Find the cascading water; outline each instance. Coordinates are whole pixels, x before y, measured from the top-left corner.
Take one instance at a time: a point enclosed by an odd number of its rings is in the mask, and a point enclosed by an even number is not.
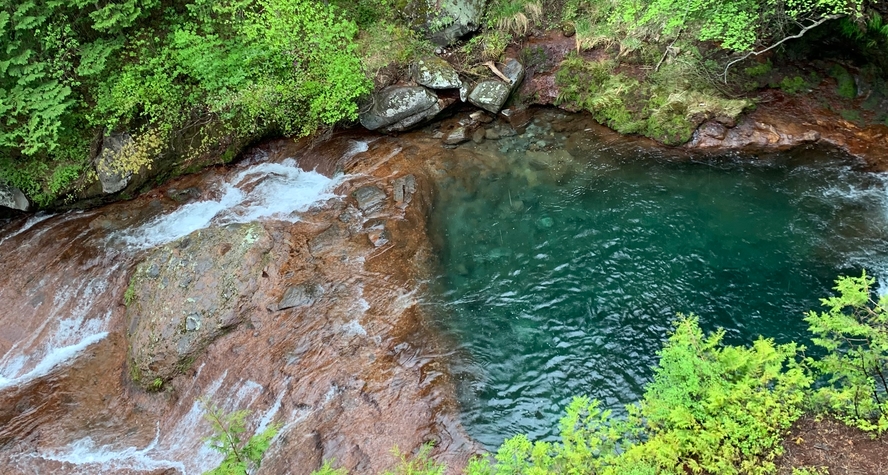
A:
[[[167,210],[174,204],[147,205],[134,216],[121,203],[98,210],[51,215],[41,214],[7,225],[0,233],[0,253],[5,257],[0,265],[4,277],[0,286],[0,298],[5,303],[0,315],[0,401],[38,406],[34,411],[21,411],[2,422],[0,436],[9,442],[24,436],[15,430],[43,424],[55,414],[39,411],[39,388],[43,382],[52,381],[50,392],[77,391],[77,382],[66,384],[65,379],[79,379],[72,368],[87,353],[111,359],[120,352],[98,344],[107,338],[122,316],[121,293],[126,287],[128,269],[143,251],[177,239],[207,227],[272,219],[293,222],[313,205],[338,197],[333,191],[346,177],[329,178],[313,171],[301,170],[292,158],[276,163],[260,163],[242,167],[203,186],[208,197]],[[109,421],[98,440],[88,427],[70,430],[45,447],[32,445],[30,453],[15,453],[7,460],[15,470],[46,469],[74,472],[145,471],[168,469],[183,473],[199,473],[217,464],[221,456],[207,448],[201,440],[206,434],[203,405],[192,401],[184,415],[173,424],[154,423],[135,437],[126,437],[128,423],[142,422],[128,414],[132,408],[109,406],[110,419],[119,418],[118,424]],[[228,411],[255,406],[256,399],[266,391],[263,387],[248,380],[226,379],[226,371],[199,392]],[[261,422],[267,426],[279,409],[283,392]],[[104,400],[124,396],[113,388],[98,395]]]

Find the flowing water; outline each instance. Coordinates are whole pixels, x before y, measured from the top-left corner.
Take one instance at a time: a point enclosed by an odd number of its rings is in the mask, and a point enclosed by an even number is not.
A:
[[[129,389],[121,386],[125,345],[120,327],[122,291],[126,288],[129,269],[144,250],[166,243],[203,228],[266,219],[296,221],[311,205],[333,198],[333,190],[342,180],[299,169],[292,159],[277,163],[246,163],[228,173],[207,172],[193,187],[166,189],[168,197],[147,197],[136,205],[121,203],[89,211],[37,215],[14,222],[0,230],[1,279],[0,298],[4,303],[0,316],[0,448],[4,448],[0,465],[6,465],[5,473],[138,473],[168,470],[172,473],[199,473],[218,464],[221,455],[208,449],[201,440],[207,433],[203,406],[196,401],[197,396],[210,397],[226,411],[247,407],[259,411],[265,426],[276,414],[281,404],[261,403],[266,389],[240,374],[229,377],[225,367],[200,379],[202,366],[181,398],[165,415],[149,408],[158,402],[146,400],[143,394],[128,394]]]
[[[355,473],[376,473],[394,461],[388,450],[395,444],[407,450],[433,438],[452,467],[464,462],[473,449],[451,414],[454,375],[464,428],[489,449],[517,431],[548,439],[564,406],[574,394],[589,394],[614,408],[638,400],[675,314],[695,312],[706,329],[725,327],[730,342],[743,343],[760,334],[782,341],[806,338],[801,313],[817,306],[838,274],[867,270],[888,278],[888,204],[885,181],[835,153],[814,150],[764,157],[719,157],[693,159],[589,129],[556,132],[543,120],[516,137],[504,124],[495,125],[505,138],[446,151],[424,131],[389,140],[347,135],[331,141],[325,153],[299,152],[299,164],[325,173],[301,170],[286,146],[269,144],[235,167],[214,169],[175,181],[131,201],[84,211],[32,215],[0,226],[0,473],[199,473],[216,465],[221,457],[202,442],[210,432],[199,397],[209,397],[225,411],[249,409],[248,430],[260,430],[273,422],[284,424],[263,464],[263,473],[308,473],[331,456]],[[183,259],[226,253],[232,245],[200,240],[200,230],[260,222],[270,242],[267,258],[247,269],[259,289],[244,298],[242,323],[212,343],[160,393],[148,393],[133,383],[129,371],[125,293],[135,266],[161,246]],[[312,288],[311,304],[280,310],[284,291]],[[181,311],[190,288],[187,283],[168,287],[162,303]],[[437,270],[421,293],[429,259]]]
[[[726,328],[728,343],[749,343],[760,334],[780,341],[807,340],[803,312],[817,308],[839,274],[857,274],[864,268],[883,279],[888,277],[888,194],[885,177],[863,172],[840,154],[814,150],[764,157],[679,158],[651,148],[607,143],[590,137],[576,141],[553,132],[544,124],[534,124],[527,131],[535,137],[513,137],[472,147],[473,153],[447,164],[433,217],[433,234],[439,235],[440,270],[428,302],[440,326],[461,349],[452,367],[460,381],[459,396],[468,432],[489,448],[495,448],[507,436],[525,432],[533,438],[554,438],[563,409],[573,395],[588,395],[617,410],[639,399],[677,313],[698,314],[704,329]]]

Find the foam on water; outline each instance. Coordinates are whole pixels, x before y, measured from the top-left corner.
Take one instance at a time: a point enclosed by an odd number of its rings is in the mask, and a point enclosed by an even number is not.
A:
[[[280,163],[263,163],[251,166],[233,176],[220,186],[220,198],[188,204],[171,213],[156,218],[142,226],[126,231],[118,237],[131,247],[143,249],[166,243],[185,236],[197,230],[211,226],[250,222],[265,218],[293,221],[298,220],[297,213],[306,211],[314,204],[336,197],[333,191],[347,176],[330,178],[313,171],[299,169],[293,159],[288,159]]]
[[[100,333],[88,336],[79,342],[75,344],[58,348],[54,348],[28,372],[19,376],[9,378],[0,374],[0,390],[5,388],[23,383],[43,376],[49,373],[56,367],[67,362],[72,359],[89,346],[105,338],[109,334],[106,332],[100,332]]]
[[[54,215],[52,214],[40,212],[30,217],[23,223],[21,227],[7,235],[0,238],[0,244],[26,231],[35,225],[50,218]]]
[[[109,445],[98,446],[89,436],[69,444],[63,451],[38,454],[32,456],[49,460],[72,464],[95,473],[112,470],[129,469],[141,471],[153,471],[165,469],[174,469],[183,474],[187,474],[185,465],[181,462],[157,458],[157,447],[159,439],[159,430],[153,441],[147,446],[141,449],[130,447],[119,449]]]

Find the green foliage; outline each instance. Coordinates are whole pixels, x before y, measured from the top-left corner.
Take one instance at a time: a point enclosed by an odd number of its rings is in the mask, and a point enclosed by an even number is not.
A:
[[[888,22],[885,22],[879,13],[874,13],[867,19],[857,18],[857,21],[850,18],[842,18],[840,22],[840,30],[844,36],[864,45],[867,48],[873,49],[877,48],[881,45],[888,43]]]
[[[837,86],[836,93],[840,96],[847,99],[854,99],[857,95],[857,87],[853,76],[843,67],[835,63],[828,72],[837,82]]]
[[[321,468],[312,472],[311,475],[347,475],[348,471],[343,468],[333,468],[334,461],[328,460],[324,462]]]
[[[850,109],[844,109],[839,112],[841,117],[845,120],[849,122],[862,123],[862,116],[860,112],[856,110]]]
[[[461,51],[470,61],[489,61],[487,60],[499,61],[502,57],[512,38],[509,33],[497,30],[489,30],[472,38],[462,46]]]
[[[626,439],[628,427],[625,422],[615,421],[611,416],[611,411],[599,409],[599,401],[593,401],[585,397],[576,397],[567,408],[566,415],[560,421],[560,443],[532,442],[524,435],[519,435],[506,440],[496,453],[494,465],[481,459],[473,460],[465,471],[470,475],[548,474],[573,473],[612,473],[617,468],[620,455],[618,450],[620,442]]]
[[[681,317],[661,354],[653,382],[649,384],[640,405],[628,406],[630,417],[622,421],[613,419],[609,411],[599,410],[597,401],[575,397],[561,423],[561,441],[557,443],[532,442],[521,434],[509,439],[499,448],[493,465],[479,459],[473,461],[466,470],[470,475],[553,474],[625,474],[702,473],[739,474],[772,473],[783,433],[801,415],[806,392],[812,381],[795,359],[803,348],[795,344],[777,345],[771,340],[760,338],[750,347],[722,345],[724,330],[704,336],[696,317]]]
[[[803,348],[796,344],[776,345],[772,340],[761,338],[748,348],[722,345],[724,330],[705,336],[695,317],[678,320],[675,331],[662,351],[653,383],[648,386],[640,406],[630,411],[643,425],[646,437],[645,442],[627,449],[623,457],[656,465],[664,470],[727,474],[738,473],[771,473],[774,468],[772,461],[779,452],[783,432],[802,414],[805,392],[812,381],[795,359]]]
[[[393,450],[393,453],[399,461],[395,468],[389,471],[385,471],[383,475],[443,475],[446,469],[446,465],[435,462],[430,456],[431,451],[433,447],[432,443],[422,444],[418,453],[412,456],[402,453],[396,446]]]
[[[748,67],[743,70],[748,76],[752,77],[756,77],[765,75],[771,72],[773,68],[771,61],[768,59],[763,62],[757,63],[753,66]]]
[[[369,26],[361,32],[358,38],[358,49],[365,71],[371,75],[375,75],[377,71],[389,65],[404,68],[417,57],[427,57],[433,54],[434,48],[428,41],[424,40],[412,29],[393,23],[382,21]]]
[[[805,319],[811,332],[815,335],[814,343],[827,351],[827,355],[811,363],[830,384],[816,391],[814,399],[816,405],[833,413],[847,423],[864,430],[882,433],[888,428],[888,297],[884,296],[875,301],[872,286],[875,281],[864,272],[860,277],[842,277],[837,280],[835,289],[839,295],[821,300],[826,312],[810,312]]]
[[[727,99],[706,88],[705,81],[699,79],[698,65],[682,62],[666,65],[660,71],[651,74],[642,82],[617,72],[617,63],[610,61],[587,61],[575,54],[565,59],[556,75],[556,83],[561,91],[555,102],[590,111],[598,121],[621,133],[638,133],[668,144],[678,144],[686,142],[700,123],[711,117],[736,117],[749,105],[748,101]]]
[[[804,467],[794,467],[792,470],[792,475],[829,475],[828,469],[825,467],[809,466]]]
[[[780,89],[789,94],[797,94],[803,91],[808,88],[808,84],[803,78],[799,76],[795,76],[791,78],[788,76],[783,78],[779,84]]]
[[[212,125],[215,140],[238,138],[245,140],[267,132],[304,136],[320,128],[357,117],[357,99],[371,89],[356,50],[357,24],[344,18],[335,6],[309,0],[192,0],[187,2],[123,0],[101,4],[82,0],[49,2],[0,0],[0,160],[0,178],[20,188],[41,207],[52,203],[88,171],[90,143],[98,136],[127,129],[134,137],[161,137],[163,147],[181,130]],[[144,167],[150,153],[133,154]],[[365,10],[376,2],[358,3]],[[378,4],[373,11],[383,11],[385,4]],[[132,162],[122,165],[132,172]],[[151,152],[159,146],[152,142]]]
[[[504,33],[510,33],[516,36],[522,36],[527,33],[528,27],[539,22],[542,16],[542,4],[538,2],[526,0],[492,0],[488,5],[484,16],[486,24],[490,29],[497,29]]]
[[[206,410],[205,419],[211,423],[214,434],[205,439],[210,447],[224,455],[224,459],[217,468],[208,471],[203,475],[245,475],[259,468],[263,456],[280,428],[277,424],[270,425],[260,433],[255,434],[245,441],[241,439],[246,430],[245,418],[250,414],[248,410],[241,410],[226,414],[204,397],[201,401]]]
[[[163,379],[158,377],[153,380],[147,387],[148,391],[156,392],[161,390],[163,386],[164,382]]]

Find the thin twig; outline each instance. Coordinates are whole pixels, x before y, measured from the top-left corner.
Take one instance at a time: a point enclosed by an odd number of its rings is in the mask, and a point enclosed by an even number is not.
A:
[[[663,62],[666,58],[673,46],[680,36],[683,31],[688,13],[690,8],[691,3],[689,0],[686,4],[685,12],[684,13],[681,26],[674,39],[666,49],[663,55],[658,63],[654,69],[654,72],[658,72],[659,68]]]
[[[800,38],[808,31],[820,25],[829,20],[837,19],[842,17],[845,15],[835,14],[826,16],[806,27],[803,27],[801,31],[795,35],[787,36],[776,43],[760,51],[752,51],[743,56],[728,63],[725,67],[723,75],[725,84],[727,84],[727,74],[730,67],[734,64],[742,61],[753,55],[757,56],[777,47],[778,46],[788,40]]]

